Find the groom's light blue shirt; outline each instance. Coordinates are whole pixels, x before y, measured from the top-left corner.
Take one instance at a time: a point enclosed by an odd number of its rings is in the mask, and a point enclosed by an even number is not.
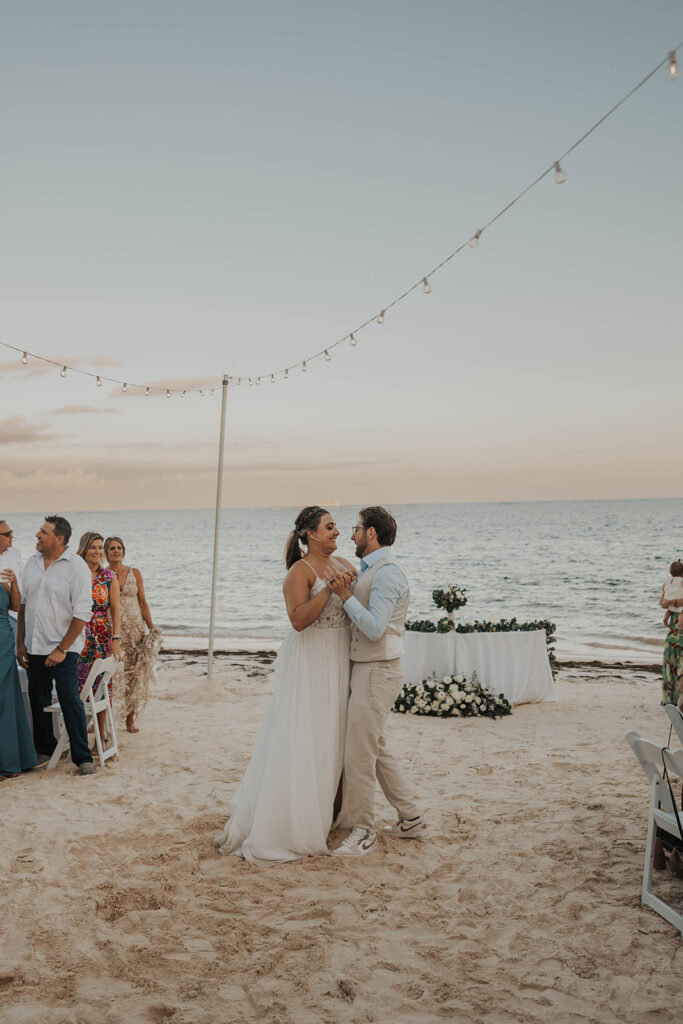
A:
[[[352,596],[344,602],[344,608],[352,622],[371,642],[376,642],[384,635],[395,607],[406,600],[409,591],[405,577],[398,565],[390,562],[375,574],[371,582],[368,609],[364,608],[358,599]],[[360,559],[360,575],[379,561],[391,554],[391,547],[382,547]]]

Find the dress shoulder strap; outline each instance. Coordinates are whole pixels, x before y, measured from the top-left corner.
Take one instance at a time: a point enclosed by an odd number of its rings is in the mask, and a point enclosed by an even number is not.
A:
[[[316,577],[316,579],[321,579],[318,575],[315,570],[306,559],[302,558],[301,557],[301,561],[309,567]]]

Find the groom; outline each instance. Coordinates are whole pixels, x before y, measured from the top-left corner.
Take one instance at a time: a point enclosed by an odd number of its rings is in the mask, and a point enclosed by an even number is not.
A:
[[[392,555],[391,547],[396,537],[397,525],[392,515],[380,505],[361,509],[352,534],[357,556],[361,559],[359,576],[352,594],[343,575],[339,573],[328,582],[330,589],[340,596],[352,624],[351,647],[351,676],[343,775],[343,800],[335,826],[352,830],[333,855],[351,857],[365,856],[378,848],[374,822],[376,780],[397,812],[399,821],[384,830],[387,835],[399,838],[423,839],[427,831],[398,762],[386,746],[384,731],[387,717],[403,685],[401,662],[403,636],[410,595],[406,576]]]

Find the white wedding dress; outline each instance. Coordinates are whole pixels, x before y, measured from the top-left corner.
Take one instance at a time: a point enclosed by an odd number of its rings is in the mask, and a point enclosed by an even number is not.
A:
[[[350,677],[350,625],[339,596],[332,595],[317,620],[300,633],[292,629],[282,643],[275,664],[275,687],[246,773],[228,808],[230,817],[216,843],[222,854],[233,854],[259,865],[295,860],[308,855],[328,855],[326,840],[332,823],[334,801],[342,771]],[[317,595],[325,583],[317,577],[309,596]]]

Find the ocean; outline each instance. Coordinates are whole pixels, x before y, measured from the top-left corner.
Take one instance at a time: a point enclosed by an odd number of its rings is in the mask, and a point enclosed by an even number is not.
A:
[[[407,572],[411,587],[410,618],[440,617],[431,600],[432,590],[455,583],[467,588],[469,602],[461,612],[462,619],[486,618],[549,619],[557,623],[558,653],[562,656],[600,657],[650,653],[656,661],[665,634],[658,599],[671,560],[683,556],[683,499],[391,505],[399,526],[395,553]],[[122,536],[127,548],[126,562],[141,569],[154,621],[170,634],[198,637],[208,636],[214,510],[66,512],[74,531],[74,548],[81,533],[91,529]],[[223,510],[215,634],[223,638],[281,639],[288,627],[281,590],[284,575],[283,548],[297,510],[255,508]],[[19,514],[8,517],[24,557],[34,551],[34,534],[42,520],[39,514]],[[339,553],[354,560],[350,533],[358,512],[355,506],[330,508],[340,529]]]

